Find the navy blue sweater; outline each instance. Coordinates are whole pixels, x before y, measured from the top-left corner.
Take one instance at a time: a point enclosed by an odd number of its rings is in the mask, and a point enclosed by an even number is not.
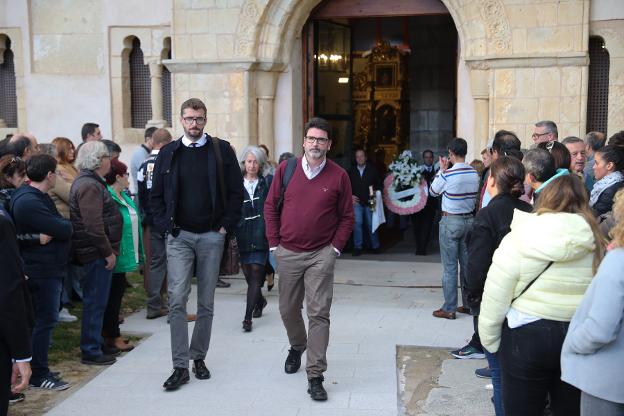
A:
[[[10,204],[10,210],[14,220],[16,229],[18,234],[47,234],[53,238],[47,245],[21,245],[20,249],[24,264],[25,274],[31,278],[61,278],[66,275],[70,249],[70,244],[72,233],[72,226],[69,220],[62,218],[49,195],[29,185],[23,185],[14,192]]]

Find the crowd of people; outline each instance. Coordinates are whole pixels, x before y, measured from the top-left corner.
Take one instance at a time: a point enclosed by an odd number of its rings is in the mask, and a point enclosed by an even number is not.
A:
[[[231,285],[220,278],[220,266],[235,236],[240,265],[247,284],[246,304],[241,310],[243,332],[249,332],[268,304],[261,288],[273,289],[275,272],[279,270],[279,310],[290,345],[283,369],[289,375],[300,370],[302,353],[307,350],[307,391],[313,400],[328,400],[322,377],[326,369],[335,262],[352,236],[354,257],[367,248],[379,254],[380,241],[371,227],[371,200],[382,187],[383,169],[368,161],[365,149],[355,149],[355,165],[347,172],[326,157],[332,145],[331,125],[315,117],[304,126],[303,155],[283,154],[278,163],[271,161],[266,146],[246,146],[238,155],[229,143],[204,133],[206,106],[199,99],[189,99],[180,106],[180,122],[185,133],[175,141],[167,129],[147,128],[144,143],[133,153],[129,167],[118,159],[122,148],[103,138],[97,123],[85,123],[81,132],[83,142],[76,148],[69,138],[59,137],[44,147],[31,135],[17,134],[0,142],[0,236],[3,248],[1,256],[8,274],[3,274],[3,334],[8,341],[0,343],[3,374],[2,404],[23,399],[21,391],[27,386],[50,390],[65,390],[71,385],[48,367],[51,333],[59,320],[77,321],[70,311],[75,298],[82,302],[80,346],[82,364],[111,365],[119,354],[135,348],[120,332],[120,309],[127,283],[126,273],[143,272],[147,319],[168,318],[171,335],[172,373],[162,387],[172,392],[190,381],[189,366],[199,381],[212,377],[205,361],[211,338],[216,288]],[[431,149],[422,153],[429,194],[425,208],[412,216],[417,255],[425,255],[438,211],[444,303],[432,313],[435,318],[456,319],[459,312],[473,315],[474,334],[467,345],[451,353],[457,359],[486,358],[489,366],[476,370],[476,376],[492,378],[495,415],[541,415],[548,405],[556,415],[622,415],[624,404],[616,363],[622,363],[623,266],[624,188],[624,131],[614,134],[607,142],[600,132],[558,141],[557,125],[551,121],[536,122],[532,148],[523,152],[520,139],[511,131],[501,130],[481,153],[482,160],[466,164],[467,142],[459,137],[449,141],[447,154],[435,160]],[[186,313],[192,278],[197,277],[197,314]],[[305,299],[308,330],[301,313]],[[196,321],[189,341],[188,322]]]

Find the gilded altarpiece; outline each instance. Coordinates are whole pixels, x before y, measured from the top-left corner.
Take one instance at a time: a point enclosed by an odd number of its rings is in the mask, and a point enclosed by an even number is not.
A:
[[[363,147],[369,155],[378,149],[383,149],[385,153],[385,162],[389,163],[399,152],[409,147],[409,96],[407,52],[391,45],[386,41],[382,41],[369,52],[363,53],[354,58],[354,70],[352,94],[354,117],[354,145]]]

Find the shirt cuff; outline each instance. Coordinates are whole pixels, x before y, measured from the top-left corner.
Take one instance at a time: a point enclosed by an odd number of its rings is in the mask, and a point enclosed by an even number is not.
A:
[[[22,359],[15,359],[12,361],[16,363],[23,362],[30,362],[32,359],[32,357],[28,357],[30,358]]]
[[[277,248],[278,247],[270,247],[269,250],[271,252],[275,251]]]
[[[341,252],[336,248],[332,246],[333,250],[337,253],[337,256],[340,256],[341,254]]]

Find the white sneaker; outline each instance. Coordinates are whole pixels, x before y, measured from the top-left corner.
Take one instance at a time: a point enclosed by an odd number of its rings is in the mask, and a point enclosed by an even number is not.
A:
[[[74,322],[78,320],[78,318],[70,313],[67,309],[68,308],[62,308],[60,312],[59,311],[59,316],[58,318],[60,322]]]

